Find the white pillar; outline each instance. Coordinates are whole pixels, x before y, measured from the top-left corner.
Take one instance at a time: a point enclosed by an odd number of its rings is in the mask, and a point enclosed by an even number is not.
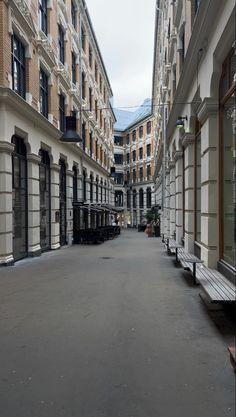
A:
[[[198,117],[202,125],[201,132],[201,245],[201,257],[207,266],[216,269],[219,258],[219,223],[218,200],[218,187],[217,183],[218,171],[218,159],[217,138],[219,137],[218,120],[218,102],[206,98],[203,102],[198,112]]]
[[[176,151],[174,156],[175,162],[175,187],[176,191],[175,196],[176,218],[176,239],[177,243],[181,243],[182,242],[183,234],[183,152],[181,151]]]
[[[60,213],[59,209],[60,205],[59,200],[59,180],[60,166],[57,164],[52,164],[51,167],[51,249],[58,249],[60,246]]]
[[[194,253],[194,135],[188,133],[183,137],[182,143],[185,148],[184,153],[184,181],[185,185],[184,190],[185,196],[184,219],[184,242],[186,251],[190,253]]]
[[[14,145],[10,143],[4,141],[0,141],[0,265],[10,265],[14,263],[13,254],[13,242],[12,219],[12,153],[14,150]]]
[[[38,256],[41,254],[40,239],[40,201],[39,178],[39,166],[41,159],[38,155],[32,154],[28,154],[27,159],[28,185],[28,252],[29,256]]]
[[[68,245],[72,245],[73,235],[73,204],[72,206],[73,198],[73,171],[67,170],[66,175],[66,200],[67,198],[66,205],[66,211],[67,231],[67,241]]]
[[[170,237],[172,238],[175,236],[176,232],[176,223],[175,208],[176,210],[175,203],[175,191],[176,193],[175,186],[175,163],[174,161],[170,161],[169,163],[170,171]]]

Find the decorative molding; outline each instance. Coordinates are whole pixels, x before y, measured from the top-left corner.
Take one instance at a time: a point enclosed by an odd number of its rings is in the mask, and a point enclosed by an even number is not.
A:
[[[176,151],[174,155],[174,160],[175,162],[183,157],[183,152],[181,151]]]
[[[195,142],[194,141],[195,137],[193,133],[185,133],[183,137],[182,138],[182,144],[184,148],[185,148],[191,144]]]
[[[41,157],[39,155],[33,154],[27,154],[27,161],[30,162],[38,164],[41,162]]]
[[[14,151],[15,145],[11,143],[4,141],[0,141],[0,151],[1,153],[6,152],[4,153],[12,154]]]
[[[207,119],[211,116],[216,115],[219,110],[219,105],[218,101],[209,97],[206,97],[201,104],[198,109],[198,113],[197,115],[199,120],[203,125]]]
[[[20,26],[25,32],[30,39],[36,35],[36,30],[29,8],[27,4],[24,0],[9,0],[9,4],[12,9],[13,13],[13,14],[12,18],[14,22],[14,16],[15,16],[20,25]]]
[[[48,38],[45,34],[44,32],[40,31],[39,30],[37,43],[38,45],[38,50],[45,62],[47,66],[51,69],[55,67],[56,63],[56,59],[55,54],[52,47],[50,42]]]

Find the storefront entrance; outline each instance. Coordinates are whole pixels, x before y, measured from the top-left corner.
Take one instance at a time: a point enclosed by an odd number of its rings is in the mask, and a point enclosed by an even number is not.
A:
[[[67,243],[66,236],[67,229],[66,226],[66,168],[65,161],[61,159],[60,159],[59,163],[60,167],[60,181],[59,185],[60,201],[60,245],[62,246],[66,244]]]
[[[41,162],[39,168],[40,197],[40,244],[42,251],[49,250],[50,248],[50,239],[51,231],[50,222],[51,224],[50,207],[51,196],[50,189],[50,161],[49,157],[48,152],[44,150],[40,150]]]

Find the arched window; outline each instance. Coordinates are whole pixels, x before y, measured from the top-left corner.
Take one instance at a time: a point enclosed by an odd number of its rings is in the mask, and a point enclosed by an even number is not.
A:
[[[93,176],[91,173],[90,178],[90,202],[93,202]]]
[[[148,187],[146,192],[147,200],[147,208],[151,208],[152,202],[152,194],[151,189],[152,188]]]
[[[73,166],[73,200],[75,203],[78,199],[78,172],[76,166]]]
[[[220,129],[221,135],[220,139],[221,145],[220,147],[221,151],[220,176],[221,182],[220,193],[221,213],[220,217],[221,221],[220,234],[220,256],[223,261],[235,269],[236,243],[236,156],[236,70],[236,57],[232,48],[227,58],[223,64],[220,85]]]
[[[84,203],[87,199],[87,191],[86,189],[87,185],[87,175],[85,170],[83,170],[83,197]]]
[[[27,162],[26,158],[27,154],[26,147],[23,139],[19,137],[14,135],[12,138],[12,142],[15,146],[15,148],[12,157],[12,194],[13,216],[13,254],[15,261],[27,256],[27,192],[28,194],[27,185]]]
[[[136,190],[133,190],[133,208],[137,208],[137,194]]]
[[[143,190],[142,187],[139,191],[139,207],[142,208],[144,207],[144,197]]]

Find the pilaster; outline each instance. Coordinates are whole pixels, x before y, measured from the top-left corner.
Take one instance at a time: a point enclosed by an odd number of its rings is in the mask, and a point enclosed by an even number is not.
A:
[[[39,180],[39,166],[41,159],[38,155],[34,154],[28,154],[27,159],[28,186],[28,252],[29,256],[38,256],[41,254],[40,239],[40,203]]]
[[[66,184],[67,190],[66,195],[67,199],[66,204],[66,209],[67,229],[67,241],[68,245],[72,245],[73,235],[73,175],[74,175],[73,171],[69,170],[67,170],[66,175]]]
[[[185,147],[184,154],[184,176],[185,182],[184,180],[185,186],[184,190],[185,196],[185,201],[184,214],[185,218],[184,237],[185,247],[186,251],[190,253],[194,253],[194,135],[189,133],[184,136],[182,143]]]
[[[175,203],[176,184],[175,183],[175,163],[174,161],[170,161],[169,163],[170,171],[170,236],[171,238],[175,238],[176,232],[176,217],[175,212],[176,208]]]
[[[176,218],[176,242],[181,243],[183,236],[183,152],[181,151],[176,151],[175,156],[174,154],[175,166],[175,191],[176,189],[175,196]]]
[[[4,141],[0,141],[0,265],[11,265],[14,263],[13,254],[13,243],[12,220],[12,153],[14,150],[14,145],[10,143]]]
[[[60,206],[59,199],[59,180],[60,166],[57,164],[52,164],[51,167],[51,249],[58,249],[60,246],[60,214],[59,210]]]

